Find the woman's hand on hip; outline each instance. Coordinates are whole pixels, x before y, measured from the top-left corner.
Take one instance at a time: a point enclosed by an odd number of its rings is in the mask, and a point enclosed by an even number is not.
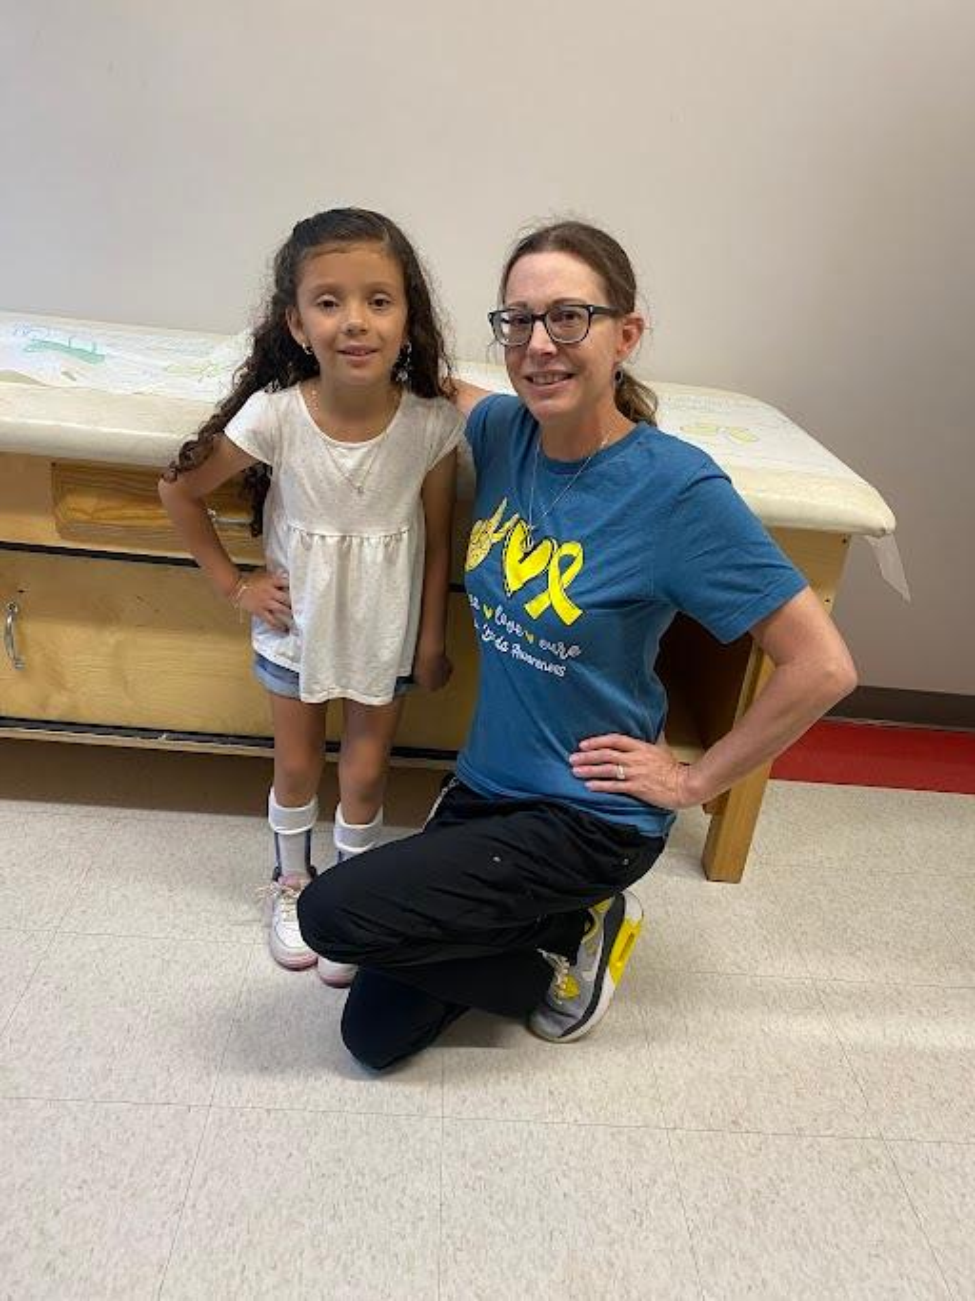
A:
[[[243,589],[237,603],[239,607],[279,631],[289,631],[291,624],[291,609],[288,576],[282,572],[258,571],[247,576]]]
[[[587,738],[580,742],[578,750],[570,755],[570,764],[574,775],[593,791],[627,795],[652,805],[675,810],[689,807],[699,802],[688,790],[689,767],[678,760],[665,741],[653,743],[614,733]]]

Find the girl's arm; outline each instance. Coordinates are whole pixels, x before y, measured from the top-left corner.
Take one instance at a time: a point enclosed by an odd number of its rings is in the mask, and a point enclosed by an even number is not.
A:
[[[624,793],[659,806],[677,809],[708,802],[765,762],[780,753],[856,685],[856,670],[844,641],[814,594],[806,588],[749,630],[775,667],[760,695],[732,729],[691,765],[681,765],[664,742],[655,744],[616,734],[587,738],[570,758],[574,773],[592,790]],[[623,783],[616,779],[617,764],[627,774]]]
[[[445,685],[453,669],[446,654],[446,627],[449,589],[453,508],[455,492],[456,452],[451,450],[430,470],[424,480],[421,496],[425,520],[425,549],[423,586],[418,637],[413,676],[419,685],[429,690],[436,690]]]
[[[245,580],[223,546],[208,513],[205,498],[230,478],[257,462],[224,435],[215,440],[212,453],[196,468],[180,473],[174,480],[160,479],[158,486],[159,495],[179,537],[205,573],[217,593],[270,624],[283,630],[287,629],[290,610],[286,576],[261,573],[250,576]]]

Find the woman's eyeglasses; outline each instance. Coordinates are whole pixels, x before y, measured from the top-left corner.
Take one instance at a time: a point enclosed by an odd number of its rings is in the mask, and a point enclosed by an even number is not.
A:
[[[594,316],[619,317],[619,312],[613,308],[581,303],[565,303],[552,306],[543,313],[534,313],[522,308],[501,308],[488,313],[488,318],[497,341],[505,347],[524,346],[531,337],[536,322],[541,321],[552,342],[567,344],[579,343],[588,336]]]

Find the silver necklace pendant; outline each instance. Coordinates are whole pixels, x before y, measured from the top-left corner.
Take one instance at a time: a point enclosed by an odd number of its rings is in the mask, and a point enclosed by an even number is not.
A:
[[[322,436],[322,444],[335,469],[341,477],[360,497],[364,495],[368,478],[375,463],[385,443],[385,434],[388,429],[388,425],[376,439],[376,444],[366,465],[361,481],[354,480],[345,470],[340,461],[339,456],[330,443],[330,436],[315,422]],[[318,418],[321,419],[321,412],[313,383],[308,387],[308,393]]]
[[[586,457],[579,469],[573,474],[568,483],[557,495],[549,505],[542,510],[538,517],[539,525],[559,503],[569,493],[595,456],[605,448],[609,440],[609,434],[606,434],[597,446]],[[529,498],[528,516],[526,522],[526,542],[529,550],[533,548],[534,528],[535,530],[534,507],[537,472],[541,447],[541,429],[539,429],[536,439]]]

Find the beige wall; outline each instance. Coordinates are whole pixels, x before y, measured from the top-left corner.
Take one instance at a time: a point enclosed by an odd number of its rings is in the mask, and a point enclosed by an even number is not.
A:
[[[915,600],[908,607],[881,580],[865,545],[855,550],[838,614],[868,685],[975,693],[975,525],[970,387],[975,369],[975,77],[975,7],[966,0],[718,0],[500,3],[336,4],[325,1],[44,0],[33,6],[2,0],[0,307],[231,331],[240,328],[257,300],[268,256],[296,218],[325,205],[354,203],[386,209],[411,230],[436,272],[462,354],[483,357],[497,268],[507,241],[524,221],[571,209],[607,226],[628,246],[640,271],[656,327],[641,366],[661,378],[741,389],[781,406],[880,489],[899,517],[899,539]]]

